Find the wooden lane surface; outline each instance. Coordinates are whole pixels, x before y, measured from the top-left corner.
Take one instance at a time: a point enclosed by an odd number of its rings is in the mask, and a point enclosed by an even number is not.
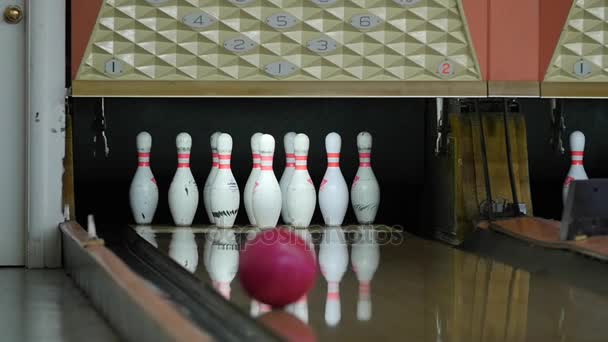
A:
[[[489,223],[485,221],[478,224],[477,228],[495,230],[513,237],[547,248],[570,250],[596,258],[603,260],[608,261],[608,236],[595,236],[573,241],[561,241],[559,237],[560,223],[559,221],[545,219],[534,217],[521,217],[496,221]]]

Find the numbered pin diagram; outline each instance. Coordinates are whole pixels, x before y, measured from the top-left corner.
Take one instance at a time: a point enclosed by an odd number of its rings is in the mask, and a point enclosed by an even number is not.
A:
[[[378,16],[371,14],[358,14],[360,15],[355,15],[351,18],[350,22],[352,26],[360,30],[370,29],[379,25],[383,21]]]
[[[455,68],[454,63],[448,60],[441,62],[438,66],[437,71],[440,77],[445,78],[449,78],[453,77],[455,72]]]
[[[307,43],[307,48],[312,51],[318,53],[327,53],[333,51],[337,48],[337,42],[334,40],[330,38],[326,37],[322,38],[319,38],[311,40]]]
[[[276,13],[271,15],[266,18],[266,23],[273,28],[278,29],[286,29],[294,26],[298,22],[297,18],[288,13]]]
[[[122,75],[124,71],[124,63],[118,59],[112,58],[106,62],[104,66],[104,71],[106,75],[113,76],[113,77]]]
[[[295,72],[298,68],[297,66],[287,61],[280,61],[272,63],[265,66],[264,71],[270,75],[278,78],[283,77],[290,75]]]
[[[314,3],[321,6],[331,5],[335,3],[336,3],[337,0],[310,0]]]
[[[412,6],[417,4],[421,2],[423,0],[392,0],[396,3],[402,6]]]
[[[182,18],[182,22],[186,25],[192,28],[197,29],[201,29],[209,26],[215,22],[215,18],[203,12],[196,12],[194,13],[190,13],[186,15]]]
[[[237,5],[245,5],[253,2],[256,0],[229,0],[229,2],[230,2]]]
[[[573,71],[575,75],[581,78],[589,77],[592,73],[592,67],[591,63],[585,60],[581,59],[581,60],[577,61],[574,65]]]
[[[150,4],[155,6],[164,4],[170,1],[168,0],[146,0],[146,2]]]
[[[223,45],[228,50],[232,52],[239,53],[246,52],[254,48],[257,44],[249,38],[245,36],[240,36],[230,39],[226,40]]]

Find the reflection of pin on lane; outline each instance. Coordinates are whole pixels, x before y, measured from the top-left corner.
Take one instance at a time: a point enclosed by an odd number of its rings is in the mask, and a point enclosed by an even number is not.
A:
[[[562,194],[564,205],[566,201],[570,183],[575,180],[587,180],[588,178],[584,168],[583,162],[585,143],[585,137],[583,133],[579,131],[576,131],[571,134],[569,139],[571,154],[571,165],[566,178],[564,182]]]
[[[318,258],[321,271],[328,284],[327,289],[327,295],[325,309],[325,317],[326,323],[330,326],[335,326],[341,321],[341,310],[339,286],[343,276],[346,271],[348,264],[348,252],[343,230],[339,227],[328,227],[324,232],[322,241],[320,245],[319,256]]]
[[[191,225],[197,210],[199,195],[198,189],[194,178],[190,169],[190,155],[192,143],[192,139],[188,133],[179,133],[176,140],[178,159],[177,170],[170,186],[168,200],[170,211],[174,221],[177,226],[187,226]]]
[[[231,284],[237,273],[239,261],[239,247],[236,239],[235,232],[231,229],[218,229],[213,235],[212,242],[210,248],[209,259],[207,269],[215,287],[221,295],[230,300]]]
[[[210,143],[212,154],[212,166],[209,174],[206,180],[203,191],[203,196],[204,206],[209,219],[209,222],[213,224],[214,220],[212,213],[211,203],[210,198],[210,190],[213,183],[216,175],[219,168],[219,160],[217,150],[217,140],[221,132],[216,132],[211,135],[210,139]]]
[[[358,320],[366,321],[371,319],[372,315],[371,286],[371,282],[379,264],[380,254],[380,250],[376,240],[375,232],[372,226],[360,226],[357,232],[355,241],[352,246],[351,257],[351,261],[353,269],[357,277],[359,284],[359,296],[357,306],[357,316]]]
[[[374,222],[377,212],[380,200],[380,188],[371,166],[371,160],[372,138],[371,134],[367,132],[361,132],[357,137],[357,143],[359,154],[359,167],[351,188],[351,198],[352,206],[358,221],[361,224],[370,224]]]
[[[191,228],[178,228],[173,231],[169,247],[169,256],[183,267],[192,273],[196,271],[199,259],[198,252],[198,247],[196,243],[194,233]]]
[[[240,194],[238,186],[231,170],[231,154],[233,146],[233,142],[232,138],[229,134],[223,133],[218,138],[217,146],[218,150],[219,165],[217,173],[210,191],[210,200],[214,219],[217,226],[223,228],[231,228],[234,224],[240,205]]]
[[[136,141],[138,157],[138,166],[130,187],[129,195],[130,201],[130,205],[134,219],[137,224],[150,224],[152,221],[157,208],[159,192],[156,182],[150,167],[150,154],[152,142],[152,138],[150,134],[146,132],[142,132],[137,135]]]

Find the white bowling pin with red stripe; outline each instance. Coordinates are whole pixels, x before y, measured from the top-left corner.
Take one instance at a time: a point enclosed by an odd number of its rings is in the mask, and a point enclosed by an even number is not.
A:
[[[219,164],[217,173],[210,191],[210,199],[215,226],[222,228],[231,228],[234,224],[235,220],[237,216],[240,204],[240,192],[236,181],[231,170],[231,154],[233,146],[233,142],[232,138],[229,134],[223,133],[218,138],[217,144]]]
[[[284,203],[287,207],[289,216],[289,223],[295,227],[300,228],[305,228],[309,226],[315,211],[316,203],[316,190],[313,182],[310,177],[307,166],[307,162],[309,147],[309,139],[307,135],[303,134],[299,134],[294,138],[295,164],[295,168],[291,180],[284,193],[286,199]]]
[[[318,259],[321,271],[328,284],[325,312],[325,317],[326,323],[330,326],[334,326],[338,324],[341,319],[340,288],[340,283],[348,266],[348,251],[343,230],[339,227],[328,227],[324,232],[322,241],[320,247]]]
[[[247,214],[250,225],[256,225],[255,217],[253,213],[252,201],[253,193],[253,189],[258,178],[261,170],[260,164],[259,143],[260,138],[263,134],[258,132],[252,135],[250,143],[251,145],[253,163],[252,170],[250,174],[246,184],[243,192],[244,202],[245,209]]]
[[[199,192],[190,168],[190,155],[192,143],[192,137],[187,133],[179,133],[176,139],[178,158],[177,170],[169,189],[168,202],[171,214],[173,218],[175,225],[180,226],[187,226],[191,225],[197,210],[199,199]]]
[[[355,273],[359,283],[359,291],[357,307],[357,316],[358,320],[365,321],[370,320],[372,315],[371,286],[371,282],[379,264],[380,256],[380,250],[376,240],[375,232],[372,226],[361,226],[356,234],[356,238],[352,246],[351,257],[352,268]]]
[[[291,217],[288,212],[288,208],[286,204],[286,198],[287,200],[286,192],[291,180],[294,173],[295,167],[294,142],[296,135],[297,134],[293,132],[288,132],[284,137],[284,147],[286,158],[286,162],[285,169],[280,179],[279,183],[282,195],[282,204],[281,215],[282,219],[285,224],[292,224],[290,220]]]
[[[343,222],[348,206],[349,195],[348,191],[348,187],[341,171],[339,163],[340,161],[341,139],[339,134],[334,132],[327,135],[325,141],[328,163],[327,169],[323,179],[320,185],[319,194],[319,204],[325,224],[328,226],[340,226]]]
[[[130,200],[130,205],[134,219],[137,224],[151,224],[158,204],[158,199],[159,193],[156,181],[150,167],[150,152],[152,143],[152,139],[150,134],[146,132],[142,132],[137,135],[136,141],[138,156],[138,166],[130,186],[129,196]]]
[[[261,171],[253,190],[252,202],[253,210],[257,226],[261,228],[272,228],[276,227],[281,212],[282,200],[281,190],[279,184],[273,171],[273,158],[275,146],[275,139],[270,135],[264,134],[260,139]]]
[[[212,213],[210,198],[210,190],[218,170],[219,164],[219,160],[217,150],[217,139],[222,132],[216,132],[211,135],[210,139],[210,143],[212,154],[212,166],[209,174],[205,182],[203,190],[203,196],[204,206],[210,223],[214,224],[214,219]]]
[[[371,160],[372,138],[371,134],[367,132],[360,132],[357,137],[357,143],[359,154],[359,167],[351,188],[351,200],[352,206],[359,224],[372,224],[375,219],[379,205],[380,199],[380,190],[379,185],[371,166]]]
[[[569,140],[571,153],[571,165],[564,183],[562,195],[563,195],[563,203],[565,204],[567,198],[569,187],[571,182],[575,180],[587,180],[588,177],[584,168],[583,162],[585,143],[585,137],[583,133],[579,131],[576,131],[570,134]]]

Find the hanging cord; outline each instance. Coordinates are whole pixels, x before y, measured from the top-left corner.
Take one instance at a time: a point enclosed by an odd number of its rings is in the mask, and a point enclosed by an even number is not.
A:
[[[520,216],[521,212],[520,211],[518,198],[515,184],[515,180],[512,161],[512,152],[511,148],[509,127],[507,115],[508,115],[508,100],[504,98],[504,110],[503,114],[506,148],[507,164],[511,189],[513,201],[514,201],[514,216]]]
[[[475,111],[479,120],[480,128],[481,132],[480,133],[481,138],[482,160],[483,164],[484,174],[486,193],[486,202],[487,217],[489,221],[493,221],[494,217],[493,208],[493,202],[492,198],[491,185],[489,177],[489,169],[487,157],[487,153],[485,135],[484,130],[483,119],[481,113],[479,109],[479,99],[475,99]]]

